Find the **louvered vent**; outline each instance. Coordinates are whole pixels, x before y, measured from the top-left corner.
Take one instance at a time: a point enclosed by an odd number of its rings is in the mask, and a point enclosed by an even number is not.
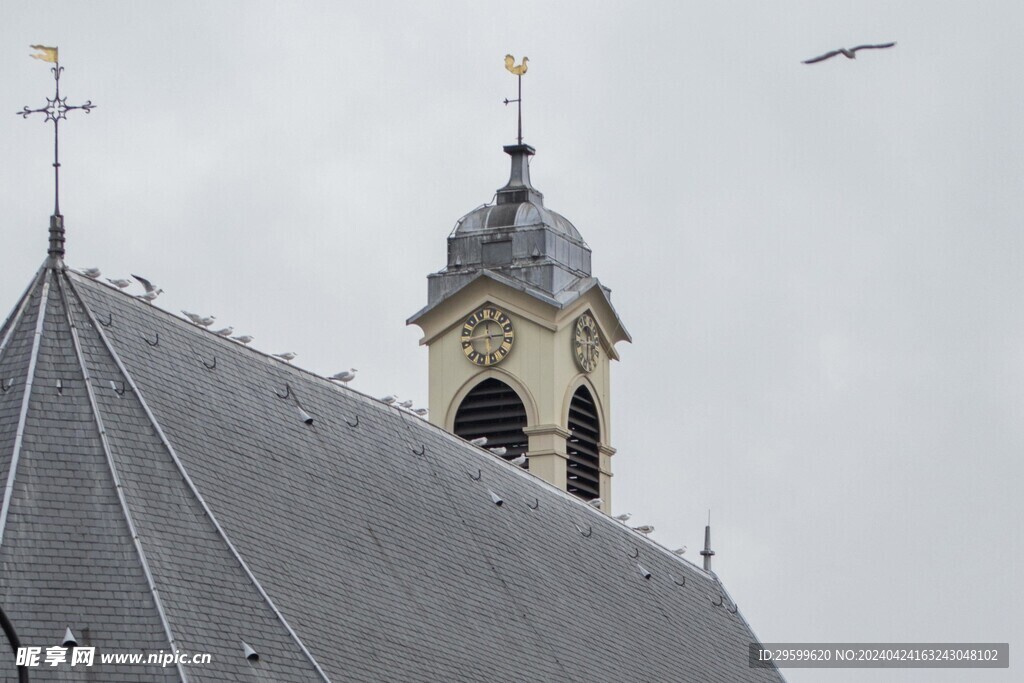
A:
[[[568,425],[571,435],[567,440],[568,463],[567,468],[567,490],[585,500],[589,500],[599,497],[600,493],[599,451],[598,446],[600,439],[600,424],[596,407],[592,397],[586,387],[581,386],[574,394],[569,410]]]
[[[462,402],[456,414],[454,425],[454,430],[457,435],[468,440],[483,436],[487,437],[486,448],[506,447],[503,457],[508,460],[527,452],[528,440],[522,430],[527,426],[526,410],[521,400],[512,388],[497,379],[491,378],[485,380],[472,389]]]

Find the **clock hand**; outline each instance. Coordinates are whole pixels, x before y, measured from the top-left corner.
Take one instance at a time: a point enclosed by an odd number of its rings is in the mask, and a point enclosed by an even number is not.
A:
[[[484,334],[468,337],[468,341],[477,341],[483,339],[491,339],[500,337],[504,336],[503,330],[498,332],[492,332]]]

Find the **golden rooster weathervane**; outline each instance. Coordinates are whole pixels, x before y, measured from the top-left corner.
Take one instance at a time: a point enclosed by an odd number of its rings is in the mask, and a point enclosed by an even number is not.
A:
[[[504,59],[505,67],[508,71],[517,77],[518,83],[518,95],[517,99],[511,100],[506,98],[504,101],[505,106],[513,102],[517,103],[518,109],[518,121],[517,136],[518,144],[522,146],[522,107],[521,103],[522,99],[522,76],[527,72],[529,58],[525,56],[523,57],[520,65],[515,66],[515,59],[511,54],[507,54]]]

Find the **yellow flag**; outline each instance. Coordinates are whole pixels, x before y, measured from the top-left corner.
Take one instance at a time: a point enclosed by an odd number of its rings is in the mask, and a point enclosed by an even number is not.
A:
[[[39,53],[30,55],[32,58],[41,60],[47,62],[54,63],[58,63],[58,48],[39,45],[30,45],[32,49],[40,51]]]

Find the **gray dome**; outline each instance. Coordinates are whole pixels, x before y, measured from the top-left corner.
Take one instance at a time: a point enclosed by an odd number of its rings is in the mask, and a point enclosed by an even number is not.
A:
[[[453,236],[464,236],[492,229],[507,228],[546,227],[575,241],[583,242],[582,236],[570,221],[556,212],[529,202],[502,204],[484,205],[463,216],[456,224]]]
[[[554,297],[591,276],[591,252],[579,232],[572,223],[556,212],[545,208],[543,194],[531,185],[529,175],[529,158],[535,151],[527,145],[516,145],[503,148],[511,156],[511,171],[508,184],[497,190],[494,203],[478,207],[461,218],[449,236],[447,267],[428,278],[428,301],[431,306],[460,289],[484,271],[505,278],[539,295]]]

